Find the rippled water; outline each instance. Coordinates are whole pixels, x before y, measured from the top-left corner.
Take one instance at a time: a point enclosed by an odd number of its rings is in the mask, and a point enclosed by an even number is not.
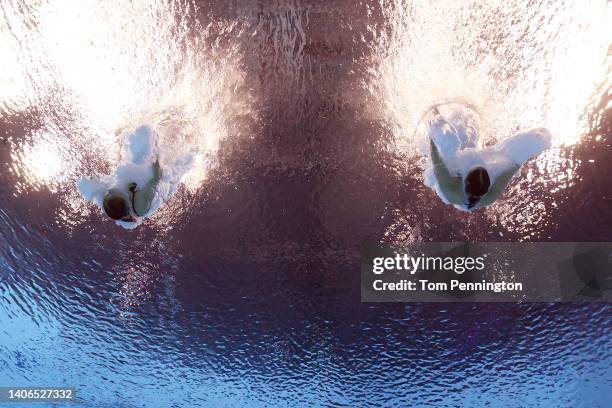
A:
[[[611,240],[612,213],[610,81],[610,24],[606,1],[412,1],[198,1],[0,1],[0,23],[0,385],[63,385],[77,387],[81,407],[243,406],[520,406],[605,407],[612,395],[612,322],[610,305],[537,304],[361,304],[359,300],[359,247],[363,241],[466,240]],[[457,97],[468,99],[479,108],[483,137],[491,143],[527,127],[546,126],[553,132],[555,149],[527,165],[498,205],[471,215],[449,209],[422,182],[417,126],[420,115],[432,102]],[[166,145],[197,151],[198,165],[164,209],[135,231],[122,231],[77,195],[74,183],[79,174],[105,173],[119,161],[118,133],[143,121],[170,129]]]

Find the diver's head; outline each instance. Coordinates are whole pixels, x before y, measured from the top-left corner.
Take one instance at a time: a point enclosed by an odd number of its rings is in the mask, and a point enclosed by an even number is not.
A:
[[[109,190],[105,195],[103,201],[103,207],[104,211],[108,217],[114,220],[122,220],[127,221],[131,218],[129,210],[128,205],[124,197],[120,194],[111,190]]]
[[[490,179],[487,170],[482,167],[475,167],[470,170],[465,178],[465,192],[468,198],[468,208],[473,208],[489,190],[490,186]]]

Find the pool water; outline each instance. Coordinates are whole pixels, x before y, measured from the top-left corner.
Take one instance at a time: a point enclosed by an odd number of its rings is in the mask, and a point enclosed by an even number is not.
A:
[[[606,407],[612,395],[612,308],[607,304],[366,304],[360,302],[360,247],[364,242],[463,241],[612,241],[612,118],[609,95],[611,75],[609,10],[605,1],[351,1],[248,0],[220,1],[46,1],[0,0],[0,299],[0,386],[67,386],[76,388],[79,407],[385,406]],[[478,108],[483,143],[495,143],[523,129],[545,126],[553,133],[553,149],[525,165],[498,204],[469,214],[445,205],[423,182],[418,121],[429,106],[447,98],[464,98]],[[129,231],[117,227],[77,194],[76,179],[82,175],[107,174],[120,162],[121,132],[145,124],[167,129],[166,154],[195,153],[194,165],[171,200],[139,228]]]

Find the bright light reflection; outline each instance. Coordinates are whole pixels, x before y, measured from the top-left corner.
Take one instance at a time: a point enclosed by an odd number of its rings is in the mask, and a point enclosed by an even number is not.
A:
[[[47,184],[59,177],[64,170],[63,161],[58,146],[54,144],[43,140],[33,145],[25,145],[21,159],[24,166],[32,177],[41,182]]]
[[[124,0],[109,2],[94,0],[36,1],[15,0],[0,3],[0,58],[9,62],[0,73],[0,107],[18,113],[26,104],[35,108],[36,120],[43,122],[44,134],[37,131],[12,140],[15,174],[26,176],[26,181],[35,189],[42,183],[53,190],[60,185],[72,185],[84,167],[99,172],[113,168],[118,164],[121,141],[125,133],[143,124],[154,126],[160,136],[159,145],[167,164],[187,154],[193,155],[195,166],[185,177],[189,191],[194,192],[200,187],[216,157],[219,141],[228,135],[227,121],[232,114],[249,121],[252,116],[247,89],[242,86],[243,76],[239,68],[237,48],[230,44],[206,43],[211,29],[231,31],[232,26],[200,27],[193,16],[191,6],[182,0],[152,2]]]
[[[598,0],[567,2],[552,0],[538,6],[528,1],[462,1],[446,0],[433,2],[425,1],[382,0],[394,29],[390,35],[381,41],[380,61],[373,70],[375,81],[382,89],[381,98],[390,122],[396,125],[397,140],[408,139],[408,145],[418,145],[421,140],[411,140],[422,114],[433,104],[441,100],[454,99],[466,100],[478,107],[481,115],[481,133],[485,139],[502,139],[522,129],[544,126],[552,130],[555,146],[575,144],[587,130],[584,114],[589,101],[603,96],[606,88],[596,89],[612,72],[608,52],[612,31],[606,1]]]

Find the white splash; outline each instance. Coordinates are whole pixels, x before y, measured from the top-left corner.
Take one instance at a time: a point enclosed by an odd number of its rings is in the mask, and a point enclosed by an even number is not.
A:
[[[519,131],[544,126],[552,132],[554,146],[575,144],[586,130],[585,108],[606,91],[596,87],[609,76],[611,65],[607,57],[612,28],[608,18],[608,8],[605,0],[589,0],[572,2],[549,0],[536,4],[528,0],[470,0],[466,1],[446,0],[380,0],[390,24],[390,31],[382,31],[372,70],[374,90],[381,98],[382,114],[395,131],[398,141],[411,145],[420,116],[432,105],[443,100],[462,99],[476,106],[481,116],[481,135],[485,143],[501,140]]]

